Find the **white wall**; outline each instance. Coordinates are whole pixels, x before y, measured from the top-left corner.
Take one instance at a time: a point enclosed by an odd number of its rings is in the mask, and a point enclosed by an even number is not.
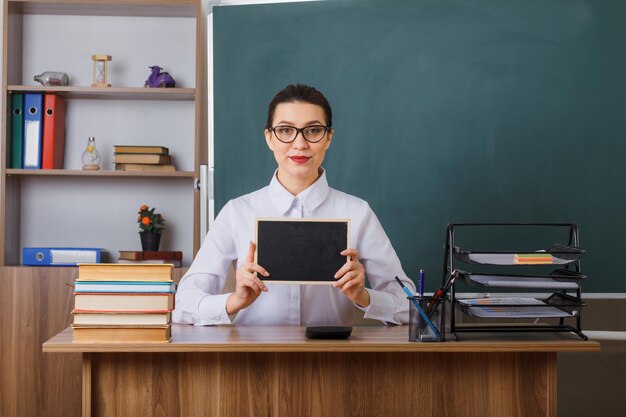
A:
[[[39,85],[32,80],[32,74],[47,69],[58,69],[68,73],[73,85],[87,86],[92,82],[92,54],[105,54],[112,55],[113,59],[109,64],[109,82],[114,86],[141,87],[149,74],[148,66],[157,64],[169,71],[176,78],[178,87],[193,87],[195,83],[195,20],[190,18],[157,18],[106,16],[79,16],[25,15],[24,20],[24,85]],[[36,54],[27,52],[37,50]]]

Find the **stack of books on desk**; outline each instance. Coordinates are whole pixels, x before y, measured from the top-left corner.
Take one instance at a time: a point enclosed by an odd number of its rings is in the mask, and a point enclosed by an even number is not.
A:
[[[176,284],[171,280],[173,265],[169,264],[78,264],[79,276],[75,284],[75,307],[73,311],[73,340],[77,342],[168,342],[171,337],[171,312],[174,307],[174,297]]]
[[[182,267],[182,251],[140,251],[120,250],[118,262],[127,264],[131,263],[138,264],[171,264],[177,267]]]
[[[176,167],[171,164],[171,158],[168,147],[158,146],[142,146],[120,145],[114,145],[114,156],[115,170],[122,171],[176,171]]]

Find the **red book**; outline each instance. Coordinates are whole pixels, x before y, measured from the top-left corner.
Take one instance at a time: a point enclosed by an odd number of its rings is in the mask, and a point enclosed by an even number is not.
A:
[[[120,255],[119,258],[129,260],[177,260],[182,261],[182,251],[123,251],[119,251]]]
[[[65,143],[65,125],[66,105],[65,101],[62,97],[52,94],[44,94],[44,101],[43,127],[42,142],[42,169],[59,169],[63,168],[64,151]]]

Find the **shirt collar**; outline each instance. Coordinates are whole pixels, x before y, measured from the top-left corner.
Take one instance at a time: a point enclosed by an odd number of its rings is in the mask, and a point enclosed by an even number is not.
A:
[[[269,196],[271,201],[279,210],[281,214],[285,214],[291,209],[293,202],[296,198],[300,201],[306,211],[314,211],[326,198],[330,191],[327,180],[326,174],[324,169],[320,168],[322,172],[321,176],[311,185],[295,197],[289,191],[284,188],[277,178],[277,170],[275,171],[269,186]]]

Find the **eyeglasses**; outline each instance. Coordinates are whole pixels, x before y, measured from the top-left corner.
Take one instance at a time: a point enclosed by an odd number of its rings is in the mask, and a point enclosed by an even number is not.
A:
[[[269,128],[268,130],[272,131],[278,140],[284,143],[292,143],[300,132],[305,140],[310,143],[316,143],[322,140],[328,131],[333,129],[330,127],[318,125],[307,126],[303,128],[297,128],[293,126],[284,125],[280,125]]]

